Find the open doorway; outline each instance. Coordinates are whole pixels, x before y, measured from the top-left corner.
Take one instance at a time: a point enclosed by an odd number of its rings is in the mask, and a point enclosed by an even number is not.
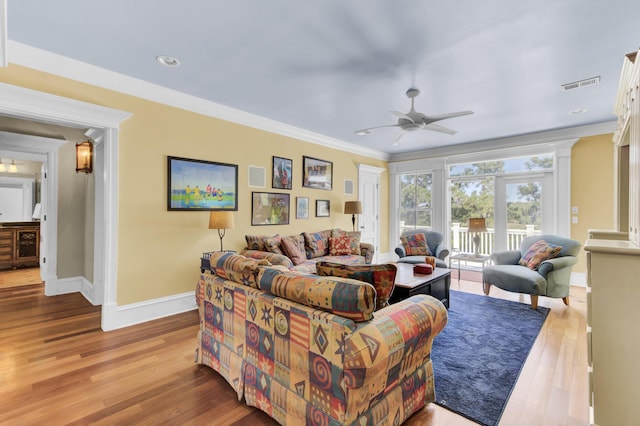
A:
[[[17,160],[11,153],[11,157],[0,157],[0,288],[10,288],[27,285],[43,284],[40,268],[40,244],[41,234],[40,230],[41,198],[40,190],[42,183],[42,177],[43,163],[39,161]]]

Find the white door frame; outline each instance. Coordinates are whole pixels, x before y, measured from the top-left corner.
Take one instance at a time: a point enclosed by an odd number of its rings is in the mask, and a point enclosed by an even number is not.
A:
[[[31,120],[77,128],[89,128],[102,133],[98,151],[102,155],[96,156],[95,168],[96,198],[96,212],[104,212],[103,216],[95,217],[94,290],[96,295],[102,295],[102,327],[104,331],[117,328],[117,307],[116,300],[117,278],[117,225],[118,141],[119,127],[122,122],[131,116],[130,113],[3,83],[0,83],[0,114]],[[53,254],[57,245],[57,225],[56,234],[50,236],[49,245]],[[51,186],[54,182],[49,182],[48,197],[57,192],[57,188]],[[58,283],[47,283],[48,291],[54,291]],[[50,215],[57,207],[57,196],[54,205],[49,203]]]
[[[374,205],[377,224],[374,235],[375,241],[375,247],[374,256],[371,263],[376,263],[380,256],[379,250],[380,234],[380,225],[379,221],[380,213],[380,176],[386,169],[364,164],[358,164],[358,170],[359,176],[358,180],[359,188],[358,196],[360,201],[362,201],[362,195],[364,192],[363,182],[366,180],[365,177],[373,177],[376,182],[376,199]],[[362,221],[361,215],[359,215],[358,224],[361,225]]]

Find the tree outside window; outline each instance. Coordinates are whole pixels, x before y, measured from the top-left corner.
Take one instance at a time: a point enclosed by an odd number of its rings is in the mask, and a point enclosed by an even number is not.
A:
[[[432,173],[420,173],[418,174],[404,174],[399,176],[400,180],[400,204],[399,209],[400,233],[407,229],[431,227]]]

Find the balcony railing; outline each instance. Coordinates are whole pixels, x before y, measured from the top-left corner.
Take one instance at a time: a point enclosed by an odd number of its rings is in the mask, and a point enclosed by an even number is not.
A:
[[[458,252],[471,253],[475,253],[475,248],[473,242],[474,233],[468,233],[468,227],[461,227],[459,223],[453,223],[451,231],[451,238],[450,249],[452,253]],[[518,250],[523,239],[528,236],[541,234],[542,231],[534,229],[536,225],[525,225],[525,229],[507,229],[507,250]],[[493,228],[487,228],[487,232],[477,233],[480,237],[479,252],[482,254],[488,255],[495,251],[495,233]],[[400,231],[412,229],[413,227],[405,227],[401,222]]]

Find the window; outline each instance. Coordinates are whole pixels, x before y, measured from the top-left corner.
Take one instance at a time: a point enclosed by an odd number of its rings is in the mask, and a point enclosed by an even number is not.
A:
[[[400,184],[399,217],[401,233],[407,229],[411,229],[419,227],[431,227],[432,208],[431,204],[432,198],[432,173],[421,173],[419,174],[405,174],[399,175]]]

